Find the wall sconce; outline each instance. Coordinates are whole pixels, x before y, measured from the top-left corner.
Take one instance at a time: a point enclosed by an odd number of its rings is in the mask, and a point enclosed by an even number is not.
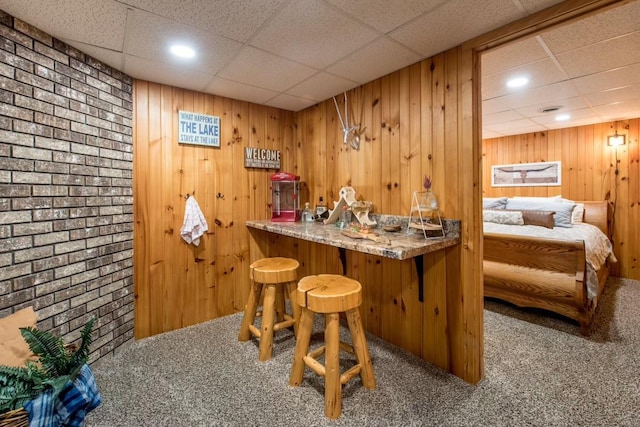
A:
[[[616,146],[625,145],[626,141],[625,140],[625,135],[623,134],[621,135],[617,134],[617,130],[614,135],[609,135],[608,138],[608,145],[611,146]]]

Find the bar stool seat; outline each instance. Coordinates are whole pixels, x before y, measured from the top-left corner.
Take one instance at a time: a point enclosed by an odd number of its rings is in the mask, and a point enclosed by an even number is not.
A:
[[[293,326],[295,335],[297,332],[297,326],[300,315],[300,309],[295,302],[297,273],[299,262],[295,259],[279,257],[259,259],[250,265],[250,277],[252,283],[238,337],[238,341],[247,341],[252,335],[259,339],[259,361],[265,361],[271,359],[273,347],[273,336],[275,332]],[[262,319],[260,330],[254,324],[260,297],[263,292]],[[285,287],[289,295],[292,309],[292,315],[286,312],[284,295]]]
[[[302,381],[306,365],[318,375],[325,377],[325,415],[332,420],[340,417],[342,405],[342,386],[359,374],[364,388],[376,389],[376,382],[358,307],[362,304],[361,284],[357,281],[340,275],[323,274],[305,277],[298,282],[296,302],[302,308],[289,384],[298,387]],[[309,352],[310,340],[315,313],[325,314],[325,345]],[[339,354],[340,349],[355,355],[358,363],[340,375]],[[339,315],[345,312],[352,340],[352,345],[340,341],[339,332]],[[317,358],[324,354],[325,365],[320,364]]]

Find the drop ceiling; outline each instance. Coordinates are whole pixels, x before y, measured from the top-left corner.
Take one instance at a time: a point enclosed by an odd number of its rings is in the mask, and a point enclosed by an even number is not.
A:
[[[297,111],[458,45],[467,40],[556,4],[557,0],[307,0],[0,0],[0,9],[50,34],[132,77],[290,110]],[[483,54],[483,136],[492,137],[640,116],[640,0],[582,21]],[[529,75],[530,85],[515,92],[506,91],[503,81],[514,73]],[[572,115],[572,120],[560,124],[538,110],[549,105],[563,105],[563,111]],[[196,50],[196,57],[188,61],[173,57],[169,52],[170,44],[188,44]]]
[[[634,118],[640,117],[640,1],[636,1],[593,16],[486,53],[482,58],[483,137],[488,138]],[[508,89],[504,83],[514,76],[527,76],[530,84],[520,89]],[[558,114],[570,115],[569,121],[555,121]],[[542,111],[551,106],[561,107],[556,111],[546,113]]]

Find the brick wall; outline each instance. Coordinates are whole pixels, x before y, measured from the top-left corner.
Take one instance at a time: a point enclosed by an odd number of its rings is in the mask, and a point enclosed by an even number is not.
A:
[[[53,331],[68,341],[76,339],[82,326],[92,317],[97,317],[92,360],[110,353],[133,338],[132,124],[132,79],[33,27],[0,11],[0,318],[31,304],[37,311],[39,328]]]

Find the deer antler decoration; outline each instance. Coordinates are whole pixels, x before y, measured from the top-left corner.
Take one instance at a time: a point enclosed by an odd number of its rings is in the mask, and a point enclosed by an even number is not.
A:
[[[352,127],[349,124],[348,110],[347,95],[345,91],[344,96],[344,119],[335,96],[333,97],[334,103],[336,107],[337,113],[342,127],[343,137],[343,144],[350,144],[353,149],[358,150],[360,145],[360,137],[358,132],[360,125],[355,123]]]

